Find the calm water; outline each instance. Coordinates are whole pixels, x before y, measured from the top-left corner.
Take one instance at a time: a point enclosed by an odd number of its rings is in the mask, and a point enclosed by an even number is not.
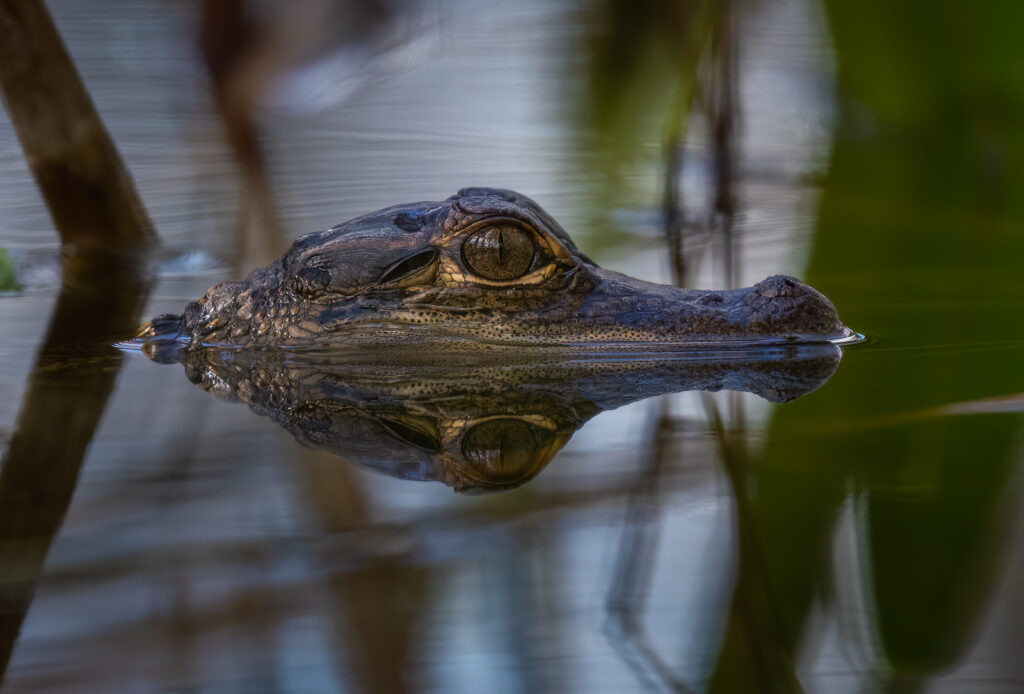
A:
[[[62,349],[57,367],[32,372],[55,309],[71,324],[97,307],[59,301],[58,240],[7,120],[0,123],[0,244],[17,262],[24,291],[0,300],[0,447],[19,430],[50,430],[58,452],[77,421],[102,414],[80,466],[58,453],[0,471],[0,531],[32,539],[0,542],[4,640],[18,633],[1,687],[5,692],[601,692],[646,691],[1008,692],[1024,690],[1024,521],[1019,512],[1024,400],[1024,84],[1011,7],[901,18],[879,0],[850,8],[791,0],[745,4],[737,30],[738,120],[733,284],[742,287],[779,272],[800,276],[832,297],[846,323],[870,339],[824,359],[832,379],[790,403],[776,404],[750,393],[676,392],[660,383],[672,360],[638,373],[617,367],[557,377],[530,363],[524,378],[485,402],[464,396],[475,382],[501,383],[485,365],[460,363],[396,369],[385,378],[362,362],[318,365],[388,431],[341,419],[326,446],[321,429],[214,396],[231,375],[192,384],[181,365],[157,365],[141,354]],[[390,204],[448,196],[467,184],[516,188],[539,201],[599,264],[648,279],[671,280],[662,235],[661,107],[670,88],[646,62],[624,82],[636,156],[612,178],[598,156],[609,133],[585,116],[588,36],[608,29],[607,15],[572,3],[435,0],[405,12],[374,44],[302,56],[263,95],[259,121],[283,235],[274,257],[294,237]],[[162,237],[161,272],[142,315],[178,310],[214,283],[237,275],[238,180],[194,50],[196,9],[186,2],[84,3],[48,3]],[[712,129],[695,116],[687,133],[680,177],[692,233],[686,240],[693,287],[726,284],[723,237],[706,230],[715,169]],[[515,490],[480,495],[452,493],[437,457],[418,454],[440,412],[459,437],[453,456],[480,461]],[[401,387],[462,380],[458,394],[410,402]],[[501,462],[488,457],[494,440],[518,442]],[[107,401],[85,396],[113,382]],[[310,365],[276,371],[286,380]],[[68,393],[67,402],[30,395]]]

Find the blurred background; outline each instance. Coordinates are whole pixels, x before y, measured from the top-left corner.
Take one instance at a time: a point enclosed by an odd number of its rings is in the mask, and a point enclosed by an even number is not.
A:
[[[3,692],[600,692],[647,691],[1007,692],[1024,690],[1024,520],[1019,512],[1024,382],[1024,81],[1024,5],[1011,2],[940,4],[795,0],[521,0],[306,0],[286,4],[253,0],[50,0],[46,4],[160,238],[155,283],[123,300],[66,301],[58,213],[43,200],[10,121],[0,118],[0,446],[0,636]],[[180,309],[211,286],[276,257],[298,236],[391,204],[445,198],[469,184],[513,188],[540,202],[600,265],[644,278],[702,288],[745,286],[778,272],[800,276],[833,299],[845,323],[870,339],[847,350],[832,381],[793,403],[773,406],[751,395],[683,393],[634,403],[590,419],[534,481],[506,494],[465,497],[440,484],[395,479],[301,447],[272,421],[199,390],[174,366],[50,348],[55,338],[109,314],[132,320]]]

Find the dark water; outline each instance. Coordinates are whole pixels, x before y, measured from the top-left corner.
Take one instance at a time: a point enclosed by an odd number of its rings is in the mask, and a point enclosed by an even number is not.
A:
[[[1008,692],[1024,690],[1024,561],[1019,503],[1024,401],[1024,93],[1014,5],[909,12],[876,1],[852,5],[774,0],[743,6],[737,30],[736,211],[730,240],[710,212],[716,177],[714,128],[700,115],[690,119],[679,176],[691,231],[686,240],[692,286],[747,285],[779,271],[799,276],[831,296],[845,322],[870,338],[858,346],[765,368],[765,358],[674,371],[672,359],[650,369],[635,359],[549,370],[464,362],[387,369],[362,361],[274,366],[275,404],[310,402],[309,369],[345,390],[351,416],[332,419],[310,405],[289,420],[258,398],[239,398],[230,363],[184,367],[99,348],[116,327],[101,320],[145,293],[104,288],[60,293],[56,237],[8,123],[0,124],[0,244],[16,261],[24,291],[0,298],[0,442],[8,451],[0,475],[1,635],[11,649],[3,692],[780,691]],[[260,120],[276,204],[287,239],[393,203],[443,197],[468,184],[515,188],[537,199],[601,265],[649,279],[670,281],[661,210],[663,115],[677,81],[658,72],[657,57],[619,54],[617,64],[638,66],[619,87],[630,106],[611,118],[586,118],[592,38],[610,33],[613,15],[570,3],[449,1],[419,5],[370,50],[305,57],[264,96]],[[49,5],[163,239],[161,274],[141,315],[177,310],[216,282],[235,275],[238,181],[194,51],[195,8],[182,3],[66,3]],[[675,392],[710,379],[764,394],[764,372],[817,387],[784,405],[748,392]],[[448,486],[481,487],[481,469],[512,491],[457,495]],[[609,140],[637,139],[628,163]],[[635,36],[656,45],[657,34],[639,18]],[[38,456],[14,455],[30,434]],[[495,388],[485,398],[465,396],[483,382]],[[71,436],[96,419],[95,436]]]

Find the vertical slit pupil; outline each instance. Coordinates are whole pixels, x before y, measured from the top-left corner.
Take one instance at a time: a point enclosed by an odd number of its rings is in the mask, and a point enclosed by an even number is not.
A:
[[[462,247],[462,257],[466,267],[474,274],[488,280],[506,281],[518,278],[530,271],[537,254],[536,247],[529,232],[511,223],[498,223],[475,232],[464,241]]]

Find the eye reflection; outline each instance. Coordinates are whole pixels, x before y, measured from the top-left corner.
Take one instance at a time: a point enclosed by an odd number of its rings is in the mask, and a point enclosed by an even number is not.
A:
[[[540,447],[533,427],[519,419],[509,418],[488,420],[473,427],[463,438],[462,448],[465,458],[480,474],[489,478],[504,478],[517,477],[530,470],[537,460]]]
[[[536,252],[535,246],[529,232],[514,224],[505,222],[493,224],[474,233],[465,240],[462,247],[463,260],[468,268],[474,273],[487,280],[502,281],[515,279],[529,272],[533,264]]]

